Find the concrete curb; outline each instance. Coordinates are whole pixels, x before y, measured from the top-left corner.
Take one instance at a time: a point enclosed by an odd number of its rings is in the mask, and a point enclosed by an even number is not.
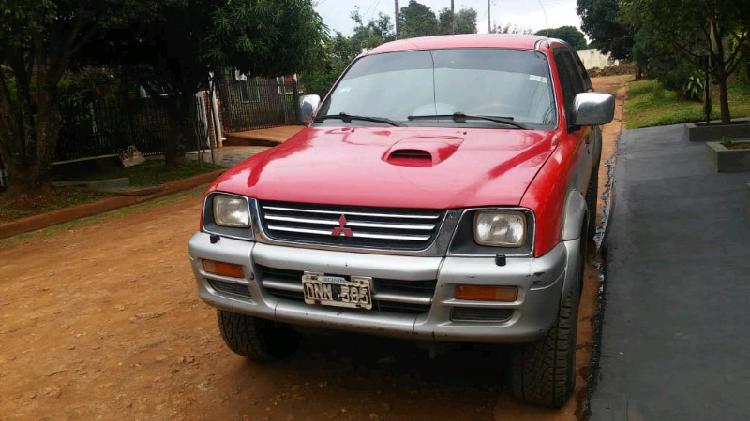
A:
[[[153,194],[144,196],[123,196],[109,197],[90,203],[48,212],[23,218],[4,224],[0,224],[0,239],[11,237],[23,233],[36,230],[50,226],[64,223],[74,220],[133,205],[157,198],[173,194],[193,188],[212,181],[226,170],[223,169],[202,174],[185,179],[168,182],[161,185],[161,190]]]
[[[734,120],[728,124],[715,123],[710,125],[706,125],[702,123],[686,123],[684,126],[684,135],[687,140],[694,142],[719,141],[723,139],[738,139],[750,137],[750,122],[744,119]]]
[[[725,146],[723,141],[717,141],[715,142],[706,142],[712,162],[718,172],[739,172],[750,171],[750,150],[746,149],[730,149]],[[743,141],[739,143],[745,143],[750,144],[750,142]]]

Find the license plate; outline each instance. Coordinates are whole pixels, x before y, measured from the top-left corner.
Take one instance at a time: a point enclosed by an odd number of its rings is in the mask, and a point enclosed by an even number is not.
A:
[[[302,278],[302,282],[304,291],[304,299],[307,304],[316,304],[341,307],[372,309],[371,290],[371,284],[372,278],[368,277],[364,277],[352,276],[350,281],[343,277],[333,276],[328,276],[321,273],[305,272]]]

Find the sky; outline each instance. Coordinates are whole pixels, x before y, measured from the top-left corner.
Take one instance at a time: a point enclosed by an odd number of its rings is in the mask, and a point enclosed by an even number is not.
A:
[[[534,31],[566,25],[572,25],[580,28],[580,20],[576,12],[577,0],[490,0],[490,19],[493,24],[502,25],[510,23],[525,29],[530,29]],[[350,17],[350,13],[355,7],[359,7],[360,12],[366,21],[377,16],[379,11],[388,14],[393,19],[395,5],[393,0],[313,0],[315,8],[322,17],[326,25],[332,30],[338,31],[346,35],[351,35],[354,24]],[[466,7],[474,8],[478,12],[477,21],[477,27],[478,33],[487,33],[487,0],[454,0],[456,10]],[[445,7],[450,7],[450,0],[417,0],[436,12]],[[399,0],[400,6],[408,5],[408,0]]]

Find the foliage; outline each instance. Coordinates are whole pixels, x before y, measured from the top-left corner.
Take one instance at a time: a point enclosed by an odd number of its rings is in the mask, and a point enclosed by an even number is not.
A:
[[[750,3],[730,0],[698,0],[687,2],[680,0],[623,0],[623,16],[638,32],[637,42],[641,44],[637,50],[641,59],[650,62],[663,60],[665,54],[673,55],[678,64],[688,69],[682,83],[697,69],[701,68],[706,57],[710,57],[710,70],[712,78],[719,86],[719,99],[722,122],[730,121],[730,113],[728,97],[728,78],[737,70],[743,59],[750,35]]]
[[[443,8],[439,13],[439,34],[443,35],[456,34],[473,34],[477,32],[476,26],[477,12],[472,8],[462,8],[454,14],[449,8]]]
[[[355,24],[352,37],[347,37],[337,32],[332,36],[326,36],[322,43],[322,47],[316,60],[312,61],[301,73],[301,79],[307,93],[314,93],[322,96],[326,94],[338,77],[355,57],[363,51],[374,48],[387,41],[395,39],[394,26],[391,22],[390,17],[381,13],[376,18],[365,23],[357,8],[351,13],[351,17]]]
[[[655,37],[651,31],[638,31],[635,35],[635,40],[633,48],[633,56],[640,68],[643,77],[654,79],[658,79],[668,90],[681,91],[690,75],[694,75],[698,67],[693,61],[685,61],[683,57],[673,52],[674,47],[666,39]]]
[[[437,35],[439,32],[439,24],[438,19],[429,7],[422,4],[414,0],[410,0],[407,6],[400,8],[398,17],[399,21],[399,36],[402,38],[407,38],[421,36]]]
[[[502,24],[500,25],[494,24],[489,33],[496,34],[504,34],[527,35],[531,35],[533,31],[529,29],[521,27],[514,24],[508,23],[503,26]]]
[[[394,26],[389,16],[380,12],[375,20],[371,20],[365,23],[359,12],[357,7],[351,14],[352,20],[356,23],[351,40],[351,45],[359,50],[365,50],[372,49],[385,42],[393,40],[396,38],[394,30]]]
[[[155,98],[163,98],[170,113],[175,135],[165,148],[167,166],[175,165],[184,155],[185,144],[196,140],[194,94],[209,87],[209,79],[211,72],[221,68],[233,68],[249,76],[275,76],[298,72],[319,55],[324,35],[324,26],[320,17],[314,10],[310,0],[286,0],[268,1],[185,0],[164,9],[153,25],[140,25],[128,34],[108,34],[104,41],[118,40],[120,44],[115,50],[115,63],[127,63],[131,68],[131,75],[139,78],[142,86]]]
[[[334,37],[327,37],[323,44],[322,53],[316,62],[301,71],[300,77],[306,93],[324,96],[349,63],[356,57],[360,50],[355,45],[350,38],[343,35],[337,32]]]
[[[614,59],[627,60],[632,59],[633,38],[634,34],[631,25],[624,21],[620,14],[620,6],[621,0],[577,0],[577,10],[582,22],[581,28],[592,40],[591,47],[610,54]]]
[[[21,199],[49,188],[50,168],[54,155],[59,127],[59,102],[66,72],[84,62],[84,47],[92,39],[107,31],[125,28],[137,20],[146,23],[170,0],[156,2],[148,0],[39,0],[35,1],[13,0],[0,0],[0,155],[8,171],[10,187],[9,195]]]
[[[354,58],[363,51],[371,49],[396,38],[394,27],[389,16],[380,12],[376,18],[365,21],[357,7],[350,14],[355,25],[351,36],[347,37],[338,32],[324,38],[316,59],[302,70],[301,77],[306,92],[325,95],[339,76]],[[426,6],[412,0],[402,11],[399,17],[401,36],[405,37],[453,33],[454,18],[449,9],[442,9],[439,18]],[[476,33],[476,10],[463,8],[455,14],[455,33]]]
[[[563,26],[556,28],[550,28],[541,30],[536,32],[535,35],[544,36],[561,39],[565,41],[570,45],[577,50],[581,50],[586,49],[587,43],[584,36],[576,27],[567,25],[569,26]]]
[[[684,98],[689,100],[696,101],[700,101],[702,96],[704,95],[705,83],[703,75],[698,71],[694,71],[693,74],[688,77],[687,80],[682,89],[682,93]]]
[[[309,0],[258,1],[254,0],[36,0],[0,0],[0,64],[4,65],[0,70],[0,153],[8,168],[12,194],[22,194],[48,186],[59,126],[60,83],[66,73],[80,64],[108,65],[125,70],[123,74],[138,78],[142,86],[157,99],[167,98],[175,137],[166,147],[167,164],[174,164],[181,155],[181,146],[194,137],[194,93],[208,86],[210,72],[222,67],[236,68],[249,75],[274,76],[298,71],[319,55],[325,28]]]
[[[653,80],[642,80],[630,82],[627,100],[625,104],[625,124],[628,129],[647,127],[660,125],[702,121],[705,119],[703,107],[701,103],[684,99],[679,92],[665,89],[659,81]],[[739,83],[731,83],[728,90],[730,105],[738,117],[750,116],[750,90]],[[717,118],[721,115],[715,109],[711,118]]]

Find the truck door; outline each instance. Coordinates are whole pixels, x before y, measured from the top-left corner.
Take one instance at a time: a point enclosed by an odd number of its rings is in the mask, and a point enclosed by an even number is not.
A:
[[[585,195],[593,172],[594,132],[592,126],[578,126],[570,123],[574,120],[574,106],[575,96],[579,93],[587,92],[589,90],[586,82],[581,75],[571,51],[565,45],[553,49],[553,55],[557,68],[563,94],[563,99],[567,124],[568,140],[576,142],[574,147],[577,156],[572,180],[575,189]]]

